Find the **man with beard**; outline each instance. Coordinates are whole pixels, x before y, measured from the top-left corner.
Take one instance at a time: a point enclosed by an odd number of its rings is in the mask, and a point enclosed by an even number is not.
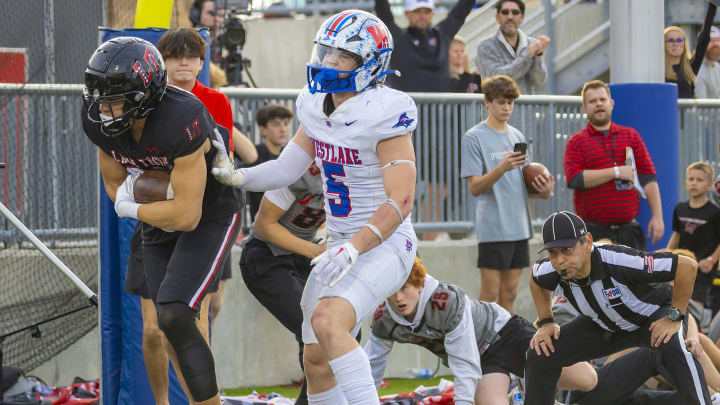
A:
[[[488,77],[496,75],[506,75],[512,78],[517,84],[522,94],[534,94],[545,87],[548,77],[547,69],[544,64],[542,56],[551,39],[545,35],[540,35],[537,39],[529,37],[518,28],[524,22],[525,10],[525,3],[521,0],[499,0],[496,5],[495,19],[500,24],[496,35],[485,40],[478,46],[476,64],[482,77]]]
[[[696,98],[720,98],[720,29],[712,26],[710,34],[710,40],[706,51],[704,60],[699,70],[695,84],[695,94]]]
[[[400,28],[395,22],[388,0],[375,0],[376,15],[386,24],[393,38],[395,45],[390,67],[403,75],[388,74],[387,83],[392,88],[406,92],[450,92],[452,87],[450,80],[449,63],[449,50],[450,44],[475,4],[475,0],[459,0],[444,19],[433,27],[432,22],[435,7],[434,0],[405,0],[405,13],[408,23],[408,29]]]
[[[646,237],[636,219],[639,209],[639,196],[633,185],[636,169],[638,179],[644,190],[653,215],[648,225],[647,234],[655,244],[665,233],[659,189],[653,163],[641,137],[633,128],[621,126],[611,121],[614,102],[611,98],[609,87],[599,79],[584,83],[582,91],[582,109],[587,114],[589,122],[585,128],[572,136],[565,147],[564,169],[568,187],[574,189],[575,212],[586,222],[588,231],[597,239],[607,238],[616,243],[642,250],[646,248]],[[631,150],[634,156],[635,166],[626,164],[627,154]]]

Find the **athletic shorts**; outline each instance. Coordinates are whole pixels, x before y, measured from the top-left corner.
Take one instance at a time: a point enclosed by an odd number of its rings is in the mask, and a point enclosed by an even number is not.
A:
[[[127,267],[124,290],[128,293],[134,295],[138,295],[143,298],[150,299],[145,278],[142,256],[142,223],[139,221],[130,240],[130,252]]]
[[[417,244],[417,238],[411,225],[404,223],[387,239],[380,245],[361,255],[347,274],[332,287],[326,286],[317,280],[314,269],[311,273],[306,284],[300,303],[303,314],[302,336],[304,344],[314,344],[318,343],[310,322],[312,314],[318,301],[325,297],[342,297],[354,307],[356,325],[350,332],[354,337],[358,333],[362,320],[373,312],[387,297],[392,295],[404,285],[409,275],[416,256]],[[332,247],[345,243],[347,239],[341,240],[330,240],[327,246]]]
[[[481,354],[481,367],[483,375],[494,373],[500,373],[508,375],[511,373],[521,377],[524,377],[525,361],[525,356],[531,340],[536,330],[530,322],[519,316],[513,315],[498,333],[500,338],[499,340],[489,346],[487,350]]]
[[[482,268],[498,270],[520,269],[529,266],[529,245],[528,240],[521,240],[519,241],[478,243],[478,252],[477,267]]]
[[[143,262],[149,295],[157,303],[181,302],[198,311],[205,295],[212,291],[213,285],[216,289],[224,264],[229,258],[232,245],[240,229],[239,213],[231,216],[201,223],[192,232],[176,232],[173,237],[161,243],[144,244],[142,250]]]

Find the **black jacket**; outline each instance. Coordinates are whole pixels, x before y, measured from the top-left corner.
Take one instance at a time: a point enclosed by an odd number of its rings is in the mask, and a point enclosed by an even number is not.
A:
[[[695,53],[691,62],[692,71],[697,75],[704,59],[710,38],[710,32],[717,8],[713,3],[709,4],[704,24],[698,36],[698,40],[696,46]],[[666,83],[676,83],[678,87],[679,98],[695,98],[694,94],[695,88],[694,83],[689,82],[687,78],[683,74],[678,65],[674,65],[673,68],[677,76],[677,81],[666,79]]]
[[[475,0],[459,0],[445,19],[425,33],[413,28],[402,29],[395,24],[388,0],[375,0],[375,9],[377,16],[386,24],[394,40],[394,47],[390,64],[392,69],[399,70],[403,76],[388,75],[387,83],[390,87],[407,92],[452,92],[449,69],[449,45],[475,4]]]

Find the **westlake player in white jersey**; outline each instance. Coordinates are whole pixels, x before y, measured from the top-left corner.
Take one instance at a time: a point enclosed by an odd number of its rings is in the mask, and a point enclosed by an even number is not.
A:
[[[412,267],[417,242],[410,220],[416,178],[415,155],[410,136],[417,123],[417,110],[412,100],[404,94],[382,86],[389,64],[393,41],[386,26],[376,17],[364,11],[349,10],[331,17],[323,23],[315,38],[315,45],[307,71],[308,84],[297,99],[297,112],[301,125],[296,135],[277,159],[252,168],[233,170],[229,161],[220,153],[212,172],[220,182],[253,191],[262,191],[286,186],[296,181],[314,158],[323,175],[326,213],[329,234],[328,249],[313,261],[314,266],[302,296],[304,357],[310,404],[379,404],[367,356],[354,337],[363,318],[372,313],[379,304],[403,285]]]

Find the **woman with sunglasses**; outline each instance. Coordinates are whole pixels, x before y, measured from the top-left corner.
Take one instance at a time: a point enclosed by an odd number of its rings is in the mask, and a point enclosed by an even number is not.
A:
[[[709,3],[705,20],[699,35],[695,51],[691,56],[685,32],[679,26],[669,26],[664,30],[665,50],[665,83],[676,83],[678,87],[679,98],[694,98],[694,85],[697,74],[702,64],[709,41],[710,36],[710,32],[715,15],[717,6],[711,3]]]

